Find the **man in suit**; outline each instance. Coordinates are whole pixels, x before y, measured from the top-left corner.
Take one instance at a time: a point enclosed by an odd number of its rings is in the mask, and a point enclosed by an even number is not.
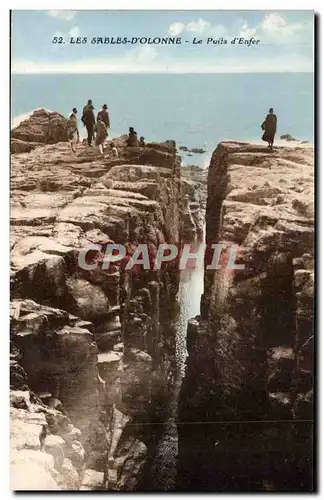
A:
[[[92,141],[94,133],[95,119],[94,112],[94,108],[92,104],[92,100],[90,98],[85,106],[84,105],[82,117],[81,119],[87,130],[88,138],[87,136],[88,145],[92,147]]]

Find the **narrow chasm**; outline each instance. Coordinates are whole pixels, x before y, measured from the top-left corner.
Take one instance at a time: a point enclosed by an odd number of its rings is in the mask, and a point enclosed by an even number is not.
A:
[[[197,255],[197,259],[193,267],[180,271],[180,280],[177,298],[177,310],[174,323],[175,351],[172,366],[172,373],[166,397],[163,403],[163,408],[156,416],[156,409],[162,407],[156,404],[152,405],[155,411],[155,418],[159,418],[156,423],[148,426],[147,432],[151,440],[146,468],[142,483],[143,491],[176,491],[177,480],[178,434],[177,422],[178,418],[178,404],[182,381],[185,374],[185,364],[187,356],[187,327],[189,319],[194,315],[199,314],[201,297],[203,289],[203,280],[204,272],[203,263],[204,244],[197,238],[191,245],[191,251]]]
[[[311,148],[277,147],[270,151],[258,145],[230,141],[220,143],[212,155],[208,172],[197,167],[183,168],[174,141],[128,147],[124,136],[114,139],[119,155],[116,159],[109,150],[102,155],[94,148],[80,147],[76,154],[70,151],[66,135],[66,124],[62,116],[39,108],[23,124],[24,138],[49,123],[60,132],[57,144],[29,144],[19,139],[11,159],[11,314],[10,361],[11,482],[12,490],[74,490],[128,492],[169,491],[208,492],[313,491],[313,374],[314,218],[313,185],[314,153]],[[160,244],[171,243],[181,250],[187,241],[200,257],[197,264],[179,270],[178,259],[159,268],[152,266]],[[122,244],[126,255],[106,268],[103,264],[108,244]],[[222,243],[221,266],[217,269],[207,268],[210,245]],[[142,243],[147,249],[150,267],[127,266]],[[235,244],[238,248],[235,262],[244,268],[228,268],[229,250]],[[91,244],[83,267],[80,263],[80,252]]]

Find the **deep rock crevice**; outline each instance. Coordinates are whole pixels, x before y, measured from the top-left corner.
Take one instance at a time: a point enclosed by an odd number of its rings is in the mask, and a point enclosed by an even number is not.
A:
[[[181,169],[174,142],[148,143],[145,147],[127,148],[124,136],[115,140],[119,151],[118,160],[82,146],[74,156],[66,142],[66,121],[59,115],[38,109],[31,118],[12,131],[12,184],[11,359],[11,435],[13,488],[130,491],[223,491],[227,492],[312,490],[313,348],[314,237],[313,152],[310,148],[276,148],[271,152],[257,145],[235,142],[220,143],[212,156],[207,179],[199,169]],[[122,243],[127,247],[127,260],[139,243],[148,243],[150,260],[154,258],[158,244],[198,240],[203,234],[203,210],[206,206],[206,248],[215,243],[225,243],[221,261],[226,263],[230,244],[241,246],[235,262],[245,265],[244,270],[205,270],[200,314],[189,320],[186,339],[188,355],[184,374],[185,336],[178,312],[186,323],[190,316],[178,303],[182,277],[176,266],[164,266],[161,270],[127,271],[122,263],[103,269],[104,250],[109,242]],[[97,270],[82,270],[78,264],[79,250],[90,243],[101,244],[101,250],[88,253],[88,263],[99,263]],[[189,278],[187,296],[198,292]]]

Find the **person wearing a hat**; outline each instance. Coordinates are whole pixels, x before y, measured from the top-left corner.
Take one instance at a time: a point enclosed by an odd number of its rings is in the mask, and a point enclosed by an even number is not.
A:
[[[107,104],[105,104],[101,107],[103,108],[98,112],[97,119],[97,120],[99,119],[104,122],[108,130],[110,127],[110,121],[109,117]]]
[[[91,99],[90,98],[85,106],[84,106],[81,120],[86,127],[88,136],[87,139],[89,146],[92,146],[92,139],[94,134],[95,118],[93,110],[94,110]]]

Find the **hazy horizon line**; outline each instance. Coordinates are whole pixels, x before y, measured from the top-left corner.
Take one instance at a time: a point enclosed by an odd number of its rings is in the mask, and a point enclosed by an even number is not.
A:
[[[283,71],[279,70],[277,71],[200,71],[168,72],[164,71],[140,72],[131,71],[125,72],[56,72],[43,72],[37,73],[32,72],[28,73],[20,72],[11,72],[11,76],[44,76],[49,75],[53,76],[64,75],[132,75],[142,76],[153,75],[210,75],[216,74],[220,75],[231,74],[279,74],[277,73],[286,74],[314,74],[314,70],[311,71],[307,70],[301,70],[297,71],[293,70]]]

